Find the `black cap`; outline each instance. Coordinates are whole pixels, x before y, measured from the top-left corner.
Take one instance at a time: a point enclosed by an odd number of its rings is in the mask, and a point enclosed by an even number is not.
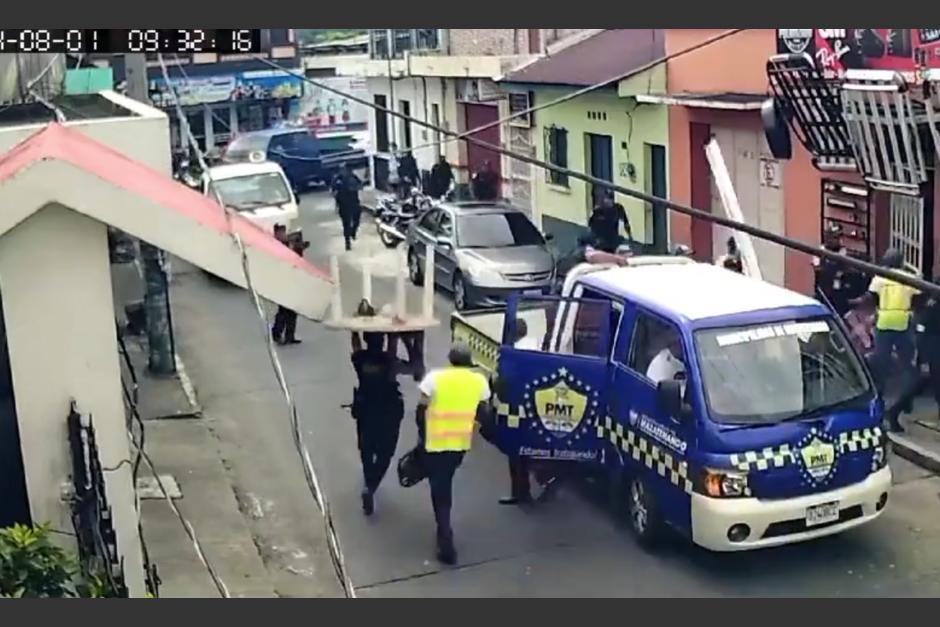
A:
[[[451,347],[448,355],[448,359],[451,365],[459,367],[473,367],[472,353],[469,347],[464,342],[455,342]]]

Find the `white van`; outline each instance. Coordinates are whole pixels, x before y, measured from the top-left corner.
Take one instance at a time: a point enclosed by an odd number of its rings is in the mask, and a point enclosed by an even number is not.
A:
[[[265,229],[272,230],[276,224],[284,225],[291,233],[293,224],[298,217],[298,202],[282,169],[278,164],[268,161],[256,162],[221,165],[210,168],[207,174],[203,174],[203,191],[205,195],[218,199],[222,203]]]

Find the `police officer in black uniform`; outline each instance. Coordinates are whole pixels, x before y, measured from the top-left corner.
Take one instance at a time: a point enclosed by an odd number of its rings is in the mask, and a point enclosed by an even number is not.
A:
[[[609,253],[615,253],[624,240],[619,231],[621,222],[624,226],[627,240],[633,241],[632,229],[624,207],[615,201],[613,192],[609,190],[599,191],[599,200],[595,207],[589,220],[589,226],[595,237],[595,247]]]
[[[396,450],[404,408],[397,377],[402,367],[397,355],[397,336],[388,335],[388,345],[386,349],[386,333],[364,333],[365,349],[358,333],[353,333],[351,359],[358,378],[358,386],[354,391],[352,413],[357,425],[357,435],[364,480],[364,486],[361,496],[363,513],[368,516],[374,512],[374,495],[386,473]]]

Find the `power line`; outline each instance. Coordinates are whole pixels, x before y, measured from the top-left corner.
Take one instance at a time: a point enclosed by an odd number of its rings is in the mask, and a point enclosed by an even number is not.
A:
[[[191,541],[198,558],[206,570],[219,593],[222,598],[230,598],[229,590],[208,559],[204,551],[193,526],[183,514],[170,495],[149,455],[131,439],[131,444],[141,456],[152,474],[163,497],[181,524],[186,534]],[[137,412],[136,405],[133,410]]]
[[[463,139],[508,122],[515,118],[525,116],[569,101],[602,88],[612,83],[621,81],[644,72],[657,66],[705,47],[749,29],[730,29],[715,36],[702,41],[694,45],[659,58],[635,68],[543,103],[515,113],[511,113],[505,117],[457,134],[439,142],[430,142],[407,148],[412,152]],[[357,150],[331,154],[333,158],[343,157],[356,154]],[[260,60],[266,60],[259,57],[255,57]]]
[[[230,135],[232,135],[231,122],[223,119],[212,107],[207,104],[201,105],[207,109],[208,109],[212,118],[221,122]],[[178,55],[174,55],[173,59],[183,79],[187,86],[191,85],[191,82]],[[166,88],[171,89],[171,87],[168,83]]]
[[[136,403],[136,393],[132,396],[129,392],[122,376],[122,386],[125,400],[132,417],[139,427],[140,440],[135,439],[130,421],[127,425],[129,440],[136,453],[136,457],[133,463],[132,479],[135,493],[135,504],[138,516],[138,526],[145,562],[150,564],[149,553],[143,537],[143,530],[140,521],[140,498],[137,489],[137,481],[139,466],[142,460],[146,463],[157,484],[162,496],[176,516],[193,545],[196,554],[222,598],[230,598],[230,593],[226,585],[208,559],[193,526],[174,502],[160,476],[153,462],[145,450],[145,426]],[[136,377],[122,337],[119,335],[119,347],[125,358],[127,366],[136,385]],[[130,460],[122,460],[116,467],[105,471],[114,470]]]
[[[751,29],[730,29],[695,44],[598,82],[579,89],[541,104],[537,104],[516,113],[511,113],[505,117],[456,134],[439,142],[430,142],[407,148],[412,152],[467,138],[489,129],[506,123],[518,117],[528,116],[535,112],[559,105],[602,88],[613,83],[635,76],[652,69],[659,65],[697,51],[725,39]],[[332,156],[336,157],[355,153],[351,152]],[[264,61],[268,61],[257,55],[255,58]],[[655,29],[653,29],[653,39],[655,40]]]
[[[225,218],[229,233],[239,252],[246,288],[256,309],[261,325],[267,351],[277,381],[289,410],[291,429],[295,447],[301,459],[305,480],[313,498],[322,514],[329,552],[334,569],[347,597],[356,598],[354,586],[347,572],[338,536],[333,521],[331,508],[321,487],[300,427],[297,410],[284,373],[283,367],[277,354],[261,300],[253,284],[247,252],[240,236],[234,229],[231,221],[233,213],[216,193],[218,202]],[[187,139],[194,151],[201,168],[211,184],[211,174],[202,151],[184,115],[176,92],[171,87],[170,92],[173,98],[174,106]],[[165,82],[169,85],[168,71],[162,55],[157,54]]]
[[[832,260],[870,275],[881,276],[935,295],[940,296],[940,285],[891,269],[830,251],[820,246],[815,246],[744,223],[725,218],[700,209],[619,185],[566,167],[556,165],[525,154],[516,152],[469,136],[463,137],[458,133],[368,101],[354,95],[305,76],[255,54],[255,59],[325,90],[342,96],[357,103],[428,129],[437,131],[454,139],[460,139],[495,152],[541,168],[571,177],[602,188],[608,189],[651,204],[655,210],[659,206],[675,211],[681,214],[745,233],[762,240],[767,241],[813,256]]]

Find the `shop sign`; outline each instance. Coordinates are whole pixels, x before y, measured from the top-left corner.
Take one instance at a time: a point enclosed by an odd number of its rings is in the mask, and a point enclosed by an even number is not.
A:
[[[777,52],[781,54],[809,54],[827,78],[841,78],[847,70],[890,70],[900,72],[910,81],[917,82],[923,69],[940,68],[940,29],[777,29]]]
[[[299,98],[303,95],[304,80],[286,72],[275,70],[264,70],[206,77],[174,77],[170,79],[170,84],[176,93],[182,106],[191,106],[248,100],[261,100]],[[173,105],[172,93],[163,79],[154,79],[150,83],[151,99],[155,106],[168,107]]]

